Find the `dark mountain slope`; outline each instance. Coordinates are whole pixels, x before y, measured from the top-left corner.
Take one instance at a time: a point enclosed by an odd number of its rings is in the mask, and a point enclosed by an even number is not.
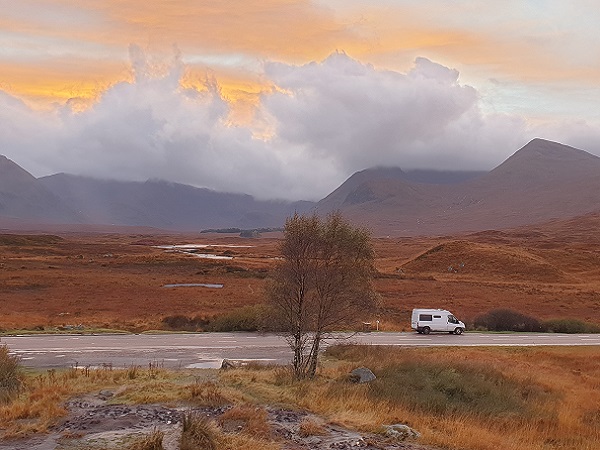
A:
[[[249,195],[222,193],[200,188],[157,180],[151,180],[143,183],[96,179],[63,174],[58,174],[38,180],[47,188],[67,201],[83,215],[88,223],[105,223],[135,226],[148,226],[165,229],[186,230],[198,230],[206,228],[220,228],[235,227],[246,228],[282,226],[287,216],[297,210],[302,213],[313,205],[308,202],[291,203],[271,201],[258,201]]]
[[[556,218],[568,218],[600,210],[600,158],[578,149],[541,139],[534,139],[491,172],[461,183],[441,185],[425,184],[407,181],[402,172],[395,178],[373,171],[362,171],[361,177],[351,178],[316,206],[320,213],[339,208],[349,218],[369,227],[377,234],[444,234],[458,232],[508,228],[541,222]]]
[[[0,156],[0,216],[11,218],[43,220],[49,222],[65,222],[76,223],[82,219],[63,201],[39,183],[37,179],[18,165],[4,156]]]

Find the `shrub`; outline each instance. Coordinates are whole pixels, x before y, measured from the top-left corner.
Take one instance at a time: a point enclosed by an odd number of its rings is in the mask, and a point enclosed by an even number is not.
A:
[[[263,305],[255,305],[253,306],[248,306],[237,309],[230,312],[213,318],[207,327],[209,331],[221,332],[238,331],[258,331],[266,328],[266,307]]]
[[[561,333],[568,333],[572,334],[581,333],[600,333],[600,327],[597,325],[588,323],[575,319],[552,319],[544,322],[543,325],[544,329],[550,332]]]
[[[495,309],[485,314],[479,316],[475,319],[474,324],[475,328],[483,327],[484,328],[491,331],[507,331],[530,332],[536,332],[543,331],[541,323],[534,317],[528,316],[513,310],[507,309]]]
[[[0,404],[9,402],[19,391],[21,387],[20,366],[19,356],[10,355],[8,347],[5,345],[0,345]]]
[[[162,320],[163,325],[172,330],[185,331],[197,331],[202,329],[208,324],[208,320],[205,319],[199,316],[190,317],[183,315],[174,315],[165,317]]]

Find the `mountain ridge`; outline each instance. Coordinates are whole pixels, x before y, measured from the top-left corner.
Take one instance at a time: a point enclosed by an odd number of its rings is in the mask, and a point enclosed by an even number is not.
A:
[[[60,173],[38,179],[6,157],[0,157],[0,216],[6,219],[20,219],[42,223],[128,226],[181,231],[196,231],[209,228],[257,228],[280,227],[291,214],[315,211],[319,215],[338,210],[351,221],[369,228],[377,235],[431,235],[511,228],[557,219],[563,219],[600,211],[600,158],[582,150],[538,138],[529,142],[489,172],[441,172],[424,170],[406,171],[396,167],[376,167],[356,172],[337,188],[317,203],[309,202],[259,201],[246,194],[225,193],[161,180],[148,180],[144,182],[106,180]]]

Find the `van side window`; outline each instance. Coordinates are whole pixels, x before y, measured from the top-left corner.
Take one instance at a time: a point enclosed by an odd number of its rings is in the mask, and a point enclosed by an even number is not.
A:
[[[448,322],[450,323],[457,324],[459,323],[458,319],[456,319],[453,315],[449,315],[448,318]]]
[[[434,315],[433,318],[436,319],[441,319],[441,316],[439,315]]]
[[[432,321],[433,319],[431,314],[420,314],[419,316],[419,320],[422,321]]]

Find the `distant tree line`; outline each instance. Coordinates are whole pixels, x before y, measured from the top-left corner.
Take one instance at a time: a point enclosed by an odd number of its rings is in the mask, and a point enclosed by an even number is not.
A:
[[[263,228],[253,228],[251,229],[233,228],[204,229],[199,232],[202,233],[213,233],[232,234],[236,234],[245,235],[251,237],[256,234],[272,232],[280,232],[284,231],[284,228],[278,227],[265,227]]]

